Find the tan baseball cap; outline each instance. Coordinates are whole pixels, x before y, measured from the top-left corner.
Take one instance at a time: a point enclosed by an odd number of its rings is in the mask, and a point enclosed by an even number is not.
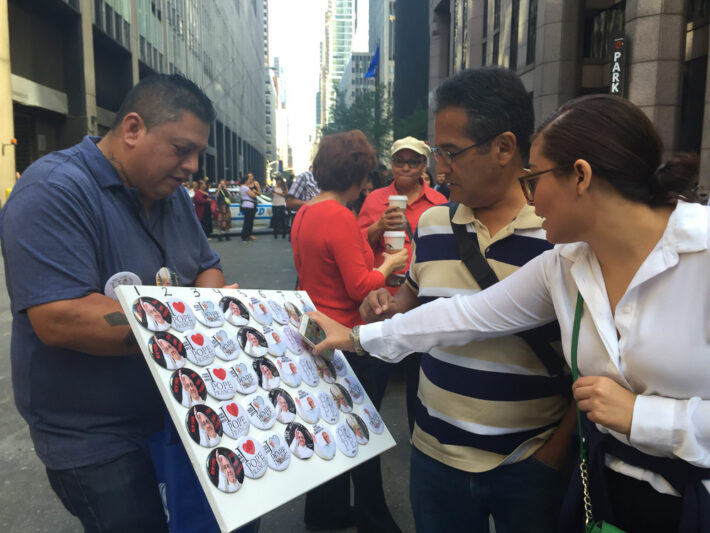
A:
[[[409,136],[404,138],[396,140],[392,145],[391,150],[391,156],[392,156],[399,151],[405,149],[409,149],[427,158],[428,158],[431,152],[430,147],[426,143],[411,136]]]

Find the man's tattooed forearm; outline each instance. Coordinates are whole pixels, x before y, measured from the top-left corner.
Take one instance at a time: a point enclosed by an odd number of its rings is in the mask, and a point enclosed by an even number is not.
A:
[[[120,312],[113,312],[104,316],[104,318],[110,326],[122,326],[129,325],[127,318],[124,313]]]

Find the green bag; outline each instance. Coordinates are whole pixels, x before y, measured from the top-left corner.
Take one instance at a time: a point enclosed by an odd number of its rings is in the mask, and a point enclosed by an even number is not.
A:
[[[583,488],[583,495],[585,515],[585,533],[626,533],[617,527],[604,521],[594,522],[593,517],[592,508],[587,467],[586,452],[582,431],[580,414],[578,404],[577,405],[578,431],[580,440],[580,472]],[[573,329],[571,351],[571,361],[573,382],[577,380],[579,376],[577,365],[577,351],[578,345],[580,324],[584,301],[578,290]]]

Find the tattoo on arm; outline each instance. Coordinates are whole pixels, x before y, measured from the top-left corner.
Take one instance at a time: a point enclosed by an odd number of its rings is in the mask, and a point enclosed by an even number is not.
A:
[[[104,316],[104,318],[110,326],[114,327],[117,326],[124,326],[129,325],[127,318],[124,313],[120,312],[113,312]]]

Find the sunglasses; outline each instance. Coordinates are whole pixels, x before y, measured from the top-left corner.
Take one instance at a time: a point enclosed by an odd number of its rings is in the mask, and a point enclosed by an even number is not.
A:
[[[495,138],[499,136],[502,132],[500,133],[496,134],[489,137],[480,142],[478,142],[459,150],[455,152],[451,152],[447,150],[444,150],[436,146],[432,148],[432,152],[437,162],[442,159],[446,164],[452,164],[455,157],[475,147],[481,146],[486,144]]]
[[[411,169],[415,169],[421,165],[426,161],[422,158],[412,159],[404,159],[397,157],[392,157],[391,159],[392,165],[398,168],[402,168],[406,165]]]
[[[537,184],[541,175],[550,172],[566,169],[568,167],[556,167],[533,173],[530,169],[524,169],[525,174],[518,178],[525,197],[529,205],[534,205],[534,196]]]

